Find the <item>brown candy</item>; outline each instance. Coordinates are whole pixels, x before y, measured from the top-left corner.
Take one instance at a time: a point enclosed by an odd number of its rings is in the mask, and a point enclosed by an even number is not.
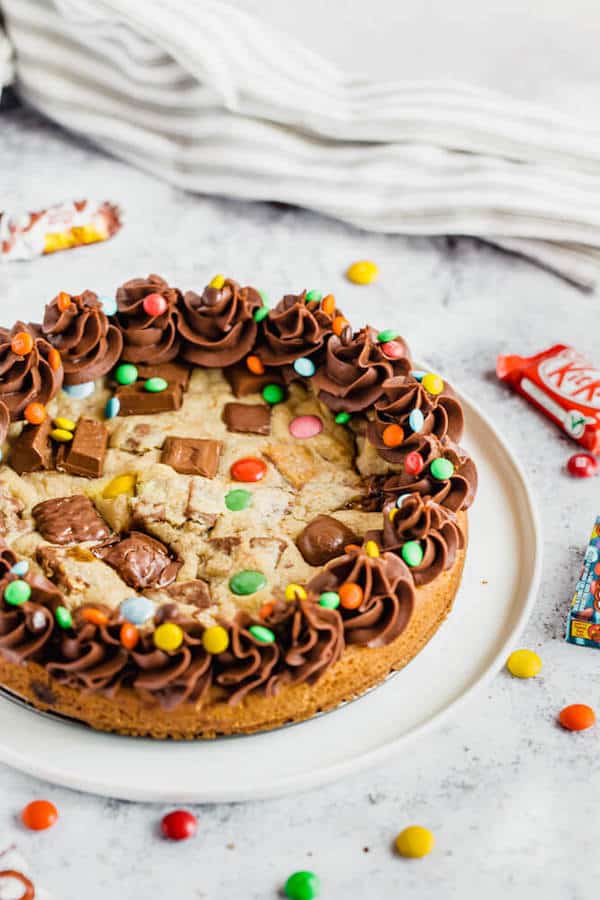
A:
[[[343,555],[345,546],[356,543],[357,539],[355,534],[343,523],[331,516],[325,515],[319,515],[308,524],[299,535],[296,541],[297,546],[304,559],[309,565],[316,566],[322,565],[334,558]]]
[[[169,383],[165,391],[153,392],[145,390],[143,381],[138,381],[132,384],[119,386],[116,391],[116,396],[120,403],[119,415],[123,416],[136,415],[146,415],[179,410],[183,400],[183,391],[180,383]]]
[[[106,539],[110,533],[109,528],[99,514],[89,498],[83,495],[75,495],[42,501],[31,510],[37,529],[44,539],[55,544],[65,544],[89,541],[101,541]]]
[[[46,470],[52,468],[52,448],[49,437],[52,426],[51,419],[47,417],[40,425],[25,425],[21,433],[12,444],[9,459],[11,467],[20,475],[42,470]]]
[[[104,424],[96,420],[88,418],[81,418],[78,424],[72,442],[61,444],[58,451],[56,465],[57,470],[89,478],[102,476],[108,441],[108,431]]]
[[[173,437],[168,437],[164,442],[161,458],[162,463],[170,466],[181,474],[199,475],[213,479],[217,472],[219,456],[222,448],[222,442],[209,439],[204,439]]]
[[[270,435],[271,407],[264,404],[227,403],[224,408],[223,415],[223,420],[230,432],[251,433],[262,435]]]
[[[281,373],[271,371],[267,371],[259,375],[250,372],[245,364],[230,366],[223,369],[223,374],[230,385],[234,396],[238,398],[261,392],[263,388],[269,384],[279,384],[283,385],[283,379]]]
[[[133,531],[123,539],[115,538],[100,547],[94,548],[93,553],[116,571],[123,581],[136,590],[161,587],[171,584],[175,579],[182,563],[172,557],[167,547],[160,541],[143,533]]]

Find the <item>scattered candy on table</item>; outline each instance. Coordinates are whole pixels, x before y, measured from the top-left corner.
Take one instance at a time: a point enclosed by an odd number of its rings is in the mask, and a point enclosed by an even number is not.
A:
[[[525,679],[534,677],[538,675],[542,668],[542,661],[538,654],[533,651],[526,649],[520,649],[512,652],[508,658],[506,663],[506,667],[513,676],[518,678]]]
[[[253,457],[245,457],[238,460],[232,464],[230,471],[232,478],[237,481],[249,483],[256,482],[263,479],[267,472],[267,467],[263,460]]]
[[[428,855],[433,850],[435,843],[435,839],[431,831],[425,827],[414,825],[406,828],[398,834],[395,840],[395,846],[397,851],[401,856],[409,858],[422,858]]]
[[[38,831],[47,829],[53,826],[58,820],[58,812],[54,804],[49,801],[43,800],[39,800],[31,802],[23,808],[21,815],[21,819],[25,827],[31,830]]]
[[[292,436],[298,439],[307,439],[316,436],[322,432],[323,428],[323,423],[320,417],[313,415],[304,415],[294,418],[289,425],[289,431]]]
[[[567,730],[572,731],[580,731],[585,730],[591,727],[595,724],[596,719],[594,711],[590,706],[583,704],[572,704],[562,709],[559,714],[558,719],[561,726]]]
[[[285,896],[291,900],[314,900],[319,896],[320,890],[320,879],[315,873],[308,871],[298,871],[290,875],[285,884],[284,891]]]
[[[590,454],[586,453],[577,453],[570,457],[567,463],[567,469],[570,475],[579,478],[586,478],[596,476],[600,470],[600,464],[596,458]]]
[[[244,596],[255,593],[265,587],[267,583],[266,579],[263,573],[253,570],[242,570],[231,577],[229,581],[229,587],[233,594]]]
[[[197,830],[197,819],[193,814],[185,810],[176,810],[164,816],[161,822],[161,830],[164,837],[170,840],[178,841],[188,839],[194,836]]]
[[[361,260],[353,263],[349,266],[346,272],[346,276],[353,284],[366,285],[372,283],[378,277],[379,271],[377,266],[374,262],[366,260]]]

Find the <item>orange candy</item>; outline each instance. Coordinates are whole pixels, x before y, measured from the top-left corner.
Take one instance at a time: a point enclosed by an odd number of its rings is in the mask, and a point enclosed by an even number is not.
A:
[[[340,586],[338,592],[340,599],[340,603],[343,608],[350,609],[355,609],[359,607],[363,600],[363,591],[359,584],[351,582],[346,582]]]
[[[60,311],[64,311],[69,308],[71,304],[71,300],[69,295],[65,292],[59,292],[57,299],[57,306]]]
[[[27,422],[34,425],[39,425],[46,419],[46,410],[43,404],[36,402],[31,402],[25,407],[24,416]]]
[[[331,316],[335,313],[336,305],[336,301],[334,295],[328,293],[323,299],[321,303],[321,307],[324,313]]]
[[[273,612],[274,607],[273,603],[267,602],[261,607],[259,613],[259,617],[264,620],[268,618]]]
[[[62,362],[61,357],[59,351],[54,348],[51,348],[48,354],[48,362],[52,371],[57,371],[61,368]]]
[[[27,332],[19,332],[14,335],[11,341],[11,351],[17,355],[23,356],[29,354],[33,349],[34,344],[33,337]]]
[[[139,638],[139,633],[137,628],[132,623],[124,623],[120,630],[120,639],[121,643],[126,649],[131,650],[138,644]]]
[[[384,443],[386,447],[394,448],[399,446],[403,443],[404,437],[404,432],[401,426],[394,424],[389,424],[384,430],[382,435]]]
[[[21,818],[24,825],[28,829],[37,831],[46,829],[54,825],[58,819],[58,812],[55,806],[51,802],[43,800],[38,800],[32,802],[25,806],[21,813]]]
[[[558,717],[559,722],[563,728],[572,731],[579,731],[587,729],[594,725],[596,719],[594,711],[590,706],[582,704],[573,704],[562,709]]]
[[[84,608],[81,613],[82,617],[85,621],[98,626],[103,626],[109,623],[108,616],[97,608],[90,607],[88,608]]]
[[[340,315],[335,317],[332,324],[332,328],[334,333],[338,336],[340,336],[344,330],[350,323],[345,317]]]
[[[246,362],[247,367],[250,372],[254,374],[259,375],[264,374],[265,368],[258,356],[252,355],[247,357]]]
[[[345,553],[350,553],[354,551],[360,551],[360,546],[356,544],[351,543],[346,545],[345,544],[344,549]]]

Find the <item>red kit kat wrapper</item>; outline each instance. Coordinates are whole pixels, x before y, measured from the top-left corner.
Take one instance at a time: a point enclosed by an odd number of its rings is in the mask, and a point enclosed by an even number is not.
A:
[[[508,383],[566,432],[575,441],[592,453],[600,453],[600,371],[573,348],[561,343],[528,358],[512,355],[498,357],[496,371],[499,378]]]

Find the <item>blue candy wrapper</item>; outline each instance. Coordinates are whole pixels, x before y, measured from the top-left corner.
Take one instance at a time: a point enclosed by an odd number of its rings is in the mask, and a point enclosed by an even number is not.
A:
[[[600,648],[600,516],[598,516],[592,531],[589,543],[585,553],[583,567],[575,588],[567,621],[566,640],[571,643],[593,647]]]

